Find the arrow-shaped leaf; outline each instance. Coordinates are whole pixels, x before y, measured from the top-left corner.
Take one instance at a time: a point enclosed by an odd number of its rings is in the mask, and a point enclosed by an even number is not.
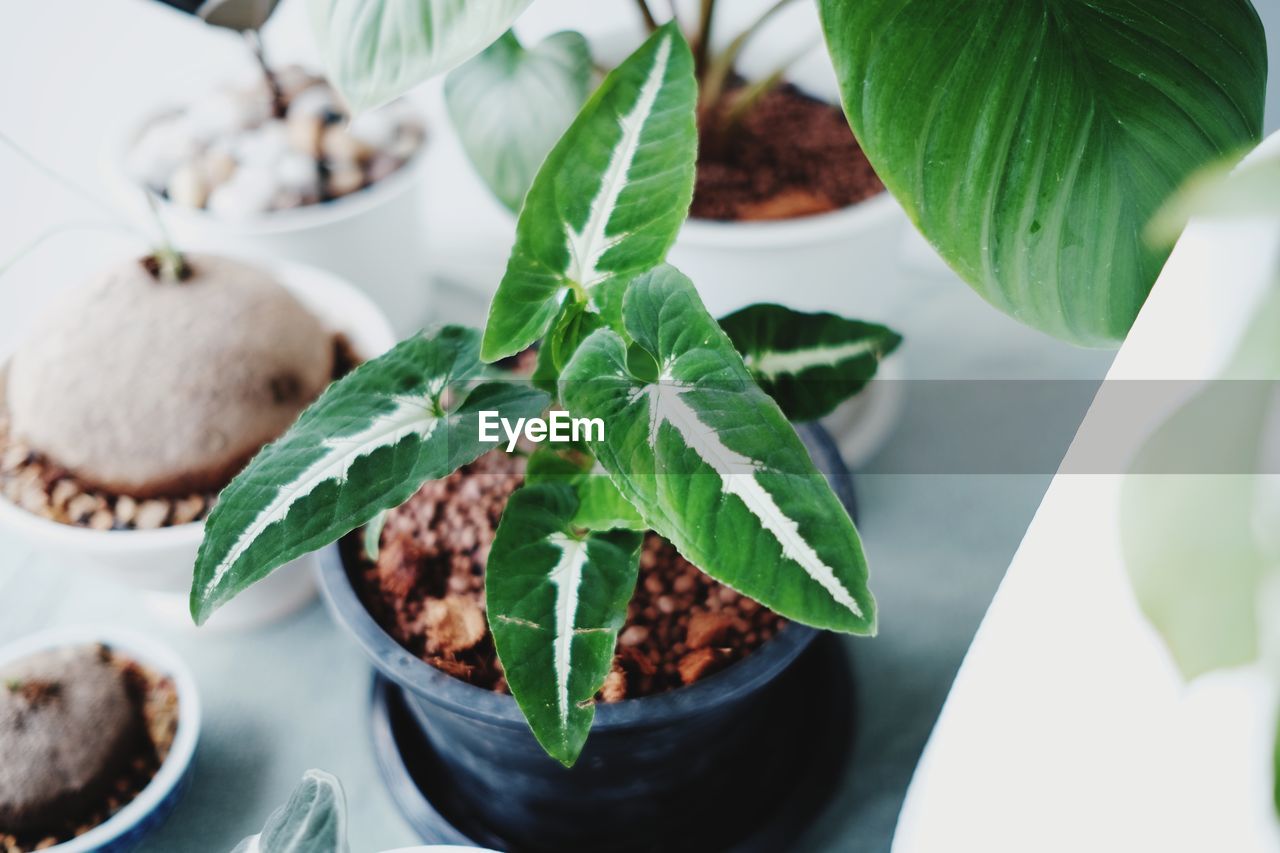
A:
[[[468,391],[468,381],[479,372],[477,332],[450,325],[432,336],[416,336],[361,366],[329,387],[284,436],[264,448],[224,490],[206,523],[191,590],[191,613],[201,624],[219,605],[288,561],[337,539],[383,510],[402,504],[426,480],[443,477],[497,444],[478,439],[478,412],[493,409],[510,418],[537,416],[547,405],[547,395],[514,382],[481,383]]]
[[[595,331],[580,347],[561,377],[561,399],[576,416],[602,417],[607,425],[605,440],[591,447],[628,501],[639,510],[646,523],[706,573],[790,619],[819,627],[858,633],[875,631],[875,604],[866,584],[867,569],[859,536],[847,514],[778,407],[754,382],[731,342],[702,305],[690,281],[671,267],[662,267],[630,283],[622,309],[627,332],[656,362],[657,372],[638,369],[643,361],[612,328]]]
[[[755,304],[744,308],[720,320],[720,324],[742,356],[747,367],[760,385],[779,405],[791,421],[809,421],[825,416],[841,403],[860,392],[875,374],[881,360],[896,349],[902,337],[885,326],[847,319],[830,313],[801,313],[779,305]]]
[[[512,210],[518,210],[540,165],[577,113],[589,94],[592,74],[591,53],[585,38],[574,31],[553,34],[534,47],[526,50],[511,30],[480,54],[451,72],[446,80],[444,94],[450,117],[473,166],[502,203]]]
[[[643,535],[628,531],[585,533],[573,525],[578,503],[572,488],[563,484],[546,483],[522,488],[510,498],[495,536],[486,567],[485,593],[489,624],[508,684],[539,742],[549,754],[569,767],[577,760],[594,716],[593,698],[610,670],[618,633],[625,621],[627,606],[636,586],[638,554]]]
[[[587,451],[575,449],[559,449],[543,446],[529,458],[525,473],[525,484],[560,483],[570,486],[574,490],[579,505],[572,519],[573,527],[591,530],[629,529],[642,531],[648,529],[639,514],[612,482],[608,474]]]
[[[1263,26],[1247,0],[819,0],[822,22],[850,123],[875,171],[947,262],[989,302],[1035,328],[1084,344],[1109,344],[1123,339],[1165,261],[1167,250],[1147,246],[1141,233],[1154,213],[1192,171],[1253,144],[1261,133],[1267,59]]]
[[[523,350],[546,332],[566,298],[577,298],[612,320],[618,315],[617,285],[662,262],[685,218],[692,195],[696,154],[696,86],[691,53],[675,23],[662,27],[606,78],[544,161],[525,199],[517,225],[516,241],[503,279],[491,305],[481,356],[490,362]]]
[[[436,74],[443,73],[476,55],[505,32],[533,0],[309,0],[310,17],[329,81],[338,89],[352,109],[359,112],[385,104]]]

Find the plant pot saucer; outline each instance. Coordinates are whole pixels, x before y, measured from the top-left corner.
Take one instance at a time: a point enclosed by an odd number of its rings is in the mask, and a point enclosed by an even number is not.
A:
[[[693,827],[673,828],[673,837],[663,844],[664,851],[720,849],[740,853],[786,849],[818,815],[836,791],[850,755],[854,724],[853,681],[845,647],[837,637],[823,634],[783,677],[788,685],[773,694],[780,707],[776,741],[762,745],[759,753],[743,756],[743,771],[759,779],[754,801],[716,799],[716,791],[706,791],[705,819]],[[448,773],[412,719],[401,697],[401,689],[377,674],[372,686],[372,739],[379,771],[400,811],[425,843],[472,845],[503,850],[514,849],[500,837],[485,828],[452,789]],[[582,849],[618,851],[629,850],[624,839],[593,839]],[[816,701],[779,701],[806,693]]]

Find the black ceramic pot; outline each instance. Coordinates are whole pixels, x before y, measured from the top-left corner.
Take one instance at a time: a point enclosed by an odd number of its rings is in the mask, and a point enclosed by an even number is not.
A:
[[[806,692],[779,682],[818,634],[812,629],[791,623],[750,656],[696,684],[660,695],[598,705],[593,730],[576,765],[568,770],[542,751],[512,698],[457,680],[410,654],[379,626],[359,599],[336,547],[320,554],[321,590],[335,618],[363,647],[379,671],[400,686],[410,714],[448,772],[455,799],[465,803],[472,818],[513,849],[535,851],[615,851],[685,849],[690,838],[715,839],[715,822],[742,820],[732,809],[751,809],[765,790],[796,781],[776,778],[787,767],[786,756],[774,755],[779,724],[796,725],[787,705],[821,699],[821,683]],[[852,512],[851,479],[828,435],[814,426],[800,430],[814,460]]]

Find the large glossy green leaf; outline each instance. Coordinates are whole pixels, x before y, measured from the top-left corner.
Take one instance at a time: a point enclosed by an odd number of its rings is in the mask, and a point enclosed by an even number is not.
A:
[[[541,163],[577,114],[589,94],[593,71],[590,50],[585,38],[575,31],[552,34],[533,48],[525,49],[510,30],[484,51],[450,73],[446,80],[444,94],[450,117],[473,166],[500,201],[513,211],[518,210]]]
[[[447,71],[468,60],[501,36],[533,0],[312,0],[308,0],[312,24],[328,77],[354,111],[362,111],[387,103],[427,79]]]
[[[485,590],[489,624],[508,684],[537,739],[547,752],[569,767],[577,760],[594,717],[593,698],[611,669],[618,632],[625,622],[627,605],[635,589],[641,534],[628,531],[588,533],[574,526],[578,503],[573,489],[565,484],[547,483],[521,488],[507,503],[486,564]]]
[[[402,504],[424,481],[445,476],[497,444],[479,440],[479,411],[494,410],[511,419],[536,416],[546,407],[548,396],[519,382],[499,381],[473,385],[480,368],[476,331],[449,325],[434,335],[418,335],[359,367],[329,387],[284,436],[264,448],[224,490],[208,520],[196,563],[191,592],[191,613],[199,624],[218,606],[289,560],[332,542],[384,510]]]
[[[1255,660],[1259,652],[1259,594],[1265,579],[1280,570],[1280,554],[1275,551],[1275,531],[1280,528],[1280,508],[1262,499],[1278,475],[1264,472],[1266,442],[1280,431],[1275,415],[1280,409],[1275,383],[1280,380],[1280,284],[1278,280],[1256,313],[1235,357],[1221,378],[1209,383],[1155,431],[1138,454],[1121,491],[1121,533],[1126,568],[1142,610],[1163,638],[1185,678]]]
[[[695,110],[697,95],[692,56],[677,26],[668,23],[607,76],[545,160],[528,192],[518,221],[516,241],[506,271],[491,306],[482,349],[483,358],[490,362],[523,350],[546,332],[566,299],[577,299],[614,321],[619,309],[618,291],[631,278],[663,261],[685,218],[692,195],[696,154]]]
[[[681,553],[706,573],[790,619],[819,627],[857,633],[875,632],[875,604],[867,586],[867,566],[855,526],[775,402],[757,386],[730,341],[704,307],[690,281],[666,265],[634,280],[626,291],[623,309],[626,330],[635,343],[632,348],[610,327],[595,331],[577,350],[561,377],[561,399],[575,416],[602,417],[607,425],[605,439],[590,446],[617,486],[650,527],[674,543]]]
[[[756,304],[744,308],[720,320],[720,324],[743,358],[747,367],[765,392],[777,402],[790,421],[809,421],[825,416],[843,402],[859,393],[874,376],[881,360],[896,349],[902,341],[901,336],[884,326],[845,318],[827,312],[805,313],[772,304]]]
[[[981,295],[1016,318],[1052,334],[1085,344],[1110,344],[1125,336],[1168,254],[1142,240],[1143,229],[1164,200],[1197,168],[1249,146],[1260,136],[1266,68],[1264,30],[1247,0],[820,0],[822,22],[850,123],[875,170],[937,250]]]
[[[232,853],[345,853],[349,850],[347,834],[347,813],[344,793],[338,779],[325,771],[312,769],[307,771],[287,802],[270,815],[261,833],[245,838]]]

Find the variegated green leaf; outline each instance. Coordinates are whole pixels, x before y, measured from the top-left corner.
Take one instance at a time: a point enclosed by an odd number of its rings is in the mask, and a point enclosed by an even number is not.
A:
[[[875,605],[867,586],[867,568],[859,537],[850,518],[774,401],[757,386],[731,342],[703,306],[692,284],[674,268],[662,267],[631,282],[622,308],[627,332],[635,342],[631,349],[613,329],[596,330],[579,348],[561,377],[561,399],[575,416],[602,417],[608,425],[604,441],[591,447],[618,487],[650,527],[671,541],[687,559],[715,578],[790,619],[819,627],[869,635],[875,631]]]
[[[545,483],[522,488],[510,498],[495,536],[486,567],[485,592],[489,624],[509,687],[540,744],[555,758],[569,767],[577,760],[594,717],[593,698],[610,670],[618,633],[625,621],[628,602],[634,592],[641,535],[630,531],[584,532],[573,524],[578,502],[573,489],[563,484]]]
[[[563,449],[542,446],[529,458],[525,474],[525,482],[529,485],[544,483],[562,483],[574,489],[579,505],[572,519],[573,527],[590,530],[630,529],[643,531],[647,528],[636,509],[623,497],[606,472],[589,452],[579,449]]]
[[[501,36],[533,0],[312,0],[308,0],[312,24],[327,76],[354,111],[361,112],[386,103],[431,77],[443,73],[468,60]]]
[[[567,363],[580,343],[591,333],[606,324],[600,314],[591,310],[586,303],[571,300],[565,302],[540,346],[533,376],[534,385],[555,394],[560,372]]]
[[[349,850],[347,834],[347,813],[344,793],[338,779],[327,772],[313,769],[307,771],[287,802],[270,815],[261,833],[244,839],[231,853],[345,853]]]
[[[518,221],[516,241],[505,274],[491,306],[481,354],[487,362],[522,351],[546,332],[566,299],[578,299],[613,322],[618,317],[621,285],[663,260],[685,218],[692,195],[696,152],[696,87],[691,54],[678,27],[670,23],[653,34],[640,48],[609,74],[544,161],[528,193]]]
[[[335,540],[384,510],[402,504],[425,480],[443,477],[497,444],[478,440],[478,412],[493,409],[512,419],[535,416],[546,407],[547,395],[518,383],[503,381],[475,385],[470,381],[479,371],[477,332],[451,325],[430,336],[418,336],[402,343],[383,356],[363,364],[329,387],[284,436],[264,448],[222,493],[205,526],[191,589],[191,612],[197,624],[203,622],[217,606],[288,561]]]
[[[822,23],[850,124],[876,172],[942,257],[988,301],[1021,321],[1059,337],[1094,346],[1122,341],[1169,253],[1144,242],[1143,230],[1160,205],[1195,170],[1256,142],[1261,132],[1268,58],[1263,27],[1249,0],[819,0]]]
[[[881,360],[897,348],[903,338],[885,326],[848,319],[829,313],[802,313],[774,304],[756,304],[744,308],[720,320],[720,324],[742,356],[747,367],[760,385],[779,405],[789,420],[810,421],[828,414],[841,403],[860,392],[875,374]]]
[[[540,164],[574,118],[589,94],[593,71],[589,46],[581,34],[567,31],[554,34],[527,50],[510,30],[480,54],[451,72],[446,80],[444,94],[449,113],[464,148],[480,176],[503,204],[514,211],[518,210]]]

